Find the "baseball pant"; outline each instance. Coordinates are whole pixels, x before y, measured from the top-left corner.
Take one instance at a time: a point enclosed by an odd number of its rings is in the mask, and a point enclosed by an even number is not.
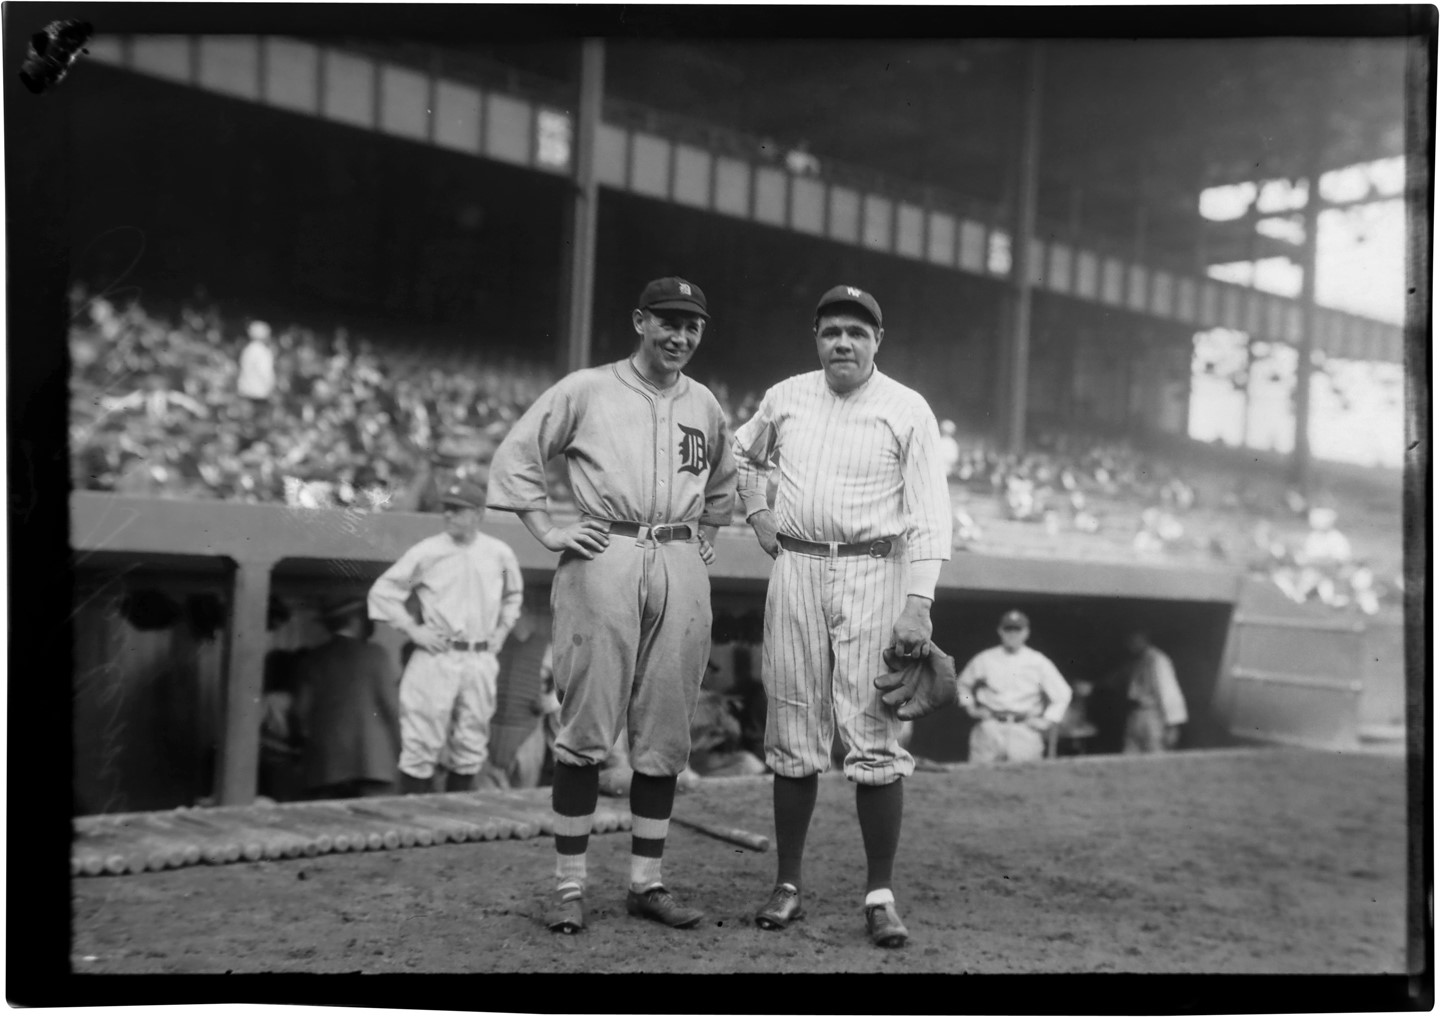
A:
[[[657,543],[612,535],[608,548],[590,560],[563,554],[552,587],[554,677],[561,700],[560,727],[553,749],[557,761],[576,766],[597,766],[604,763],[622,730],[628,731],[630,764],[637,772],[658,777],[677,775],[686,768],[690,750],[690,724],[708,662],[712,619],[708,569],[699,555],[698,542]]]
[[[1126,735],[1124,749],[1125,753],[1159,753],[1167,751],[1164,741],[1167,727],[1161,710],[1139,707],[1130,711],[1126,724]]]
[[[1042,734],[1021,722],[986,719],[978,722],[971,730],[969,738],[969,761],[976,763],[1005,762],[1023,762],[1043,759],[1045,752],[1045,740]]]
[[[861,784],[884,785],[913,773],[914,759],[899,742],[902,723],[882,703],[873,678],[888,671],[881,655],[891,641],[893,625],[905,605],[905,564],[893,558],[854,557],[829,559],[781,550],[774,563],[767,594],[761,677],[768,697],[765,739],[766,762],[777,775],[800,778],[829,768],[832,743],[837,728],[846,751],[842,767],[848,779]]]
[[[453,651],[437,654],[418,649],[411,656],[403,674],[399,694],[401,746],[399,769],[410,776],[427,780],[440,764],[458,775],[478,774],[487,757],[489,726],[495,710],[499,664],[497,656],[491,652]]]

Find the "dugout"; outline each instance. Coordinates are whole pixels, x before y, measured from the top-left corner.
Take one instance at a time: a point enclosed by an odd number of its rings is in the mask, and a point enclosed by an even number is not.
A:
[[[251,801],[256,791],[267,654],[312,645],[324,637],[314,618],[317,604],[332,597],[363,595],[370,582],[407,547],[437,530],[436,517],[403,513],[349,513],[268,505],[138,499],[79,492],[71,496],[74,592],[74,804],[78,813],[172,807],[210,796],[226,804]],[[1228,743],[1228,718],[1211,709],[1239,584],[1234,573],[1218,570],[1011,558],[960,553],[943,570],[933,615],[936,641],[959,661],[995,642],[998,616],[1012,606],[1032,617],[1032,645],[1049,654],[1070,680],[1102,678],[1119,663],[1120,641],[1128,627],[1144,625],[1174,658],[1193,717],[1184,745],[1200,749]],[[716,636],[732,668],[737,652],[746,655],[750,678],[758,678],[760,626],[770,562],[743,526],[721,530],[718,563],[712,571],[715,615],[744,623]],[[491,516],[482,528],[514,547],[526,579],[528,605],[545,612],[554,561],[514,519]],[[917,724],[915,752],[940,760],[964,758],[965,725],[959,711],[947,710]],[[381,627],[378,640],[398,654],[399,641]]]

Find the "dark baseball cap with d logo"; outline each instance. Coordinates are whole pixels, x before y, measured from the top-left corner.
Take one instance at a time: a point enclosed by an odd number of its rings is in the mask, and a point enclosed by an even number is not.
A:
[[[640,310],[674,310],[685,311],[709,319],[705,296],[700,287],[679,277],[667,277],[651,281],[641,292],[637,305]]]
[[[878,328],[883,324],[881,311],[877,301],[871,294],[857,287],[846,285],[838,285],[827,291],[820,299],[816,307],[815,316],[816,323],[827,308],[839,305],[849,305],[864,312]]]

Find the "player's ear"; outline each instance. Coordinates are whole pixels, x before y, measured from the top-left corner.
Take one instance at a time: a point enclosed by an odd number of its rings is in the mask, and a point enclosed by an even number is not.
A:
[[[883,327],[877,327],[876,332],[876,338],[875,340],[877,351],[883,340],[885,334]]]
[[[637,334],[643,335],[644,316],[645,312],[637,308],[632,311],[632,322],[634,329]]]

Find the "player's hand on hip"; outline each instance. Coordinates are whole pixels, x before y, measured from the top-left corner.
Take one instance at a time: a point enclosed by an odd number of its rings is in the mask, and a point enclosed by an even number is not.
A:
[[[766,509],[757,512],[750,517],[749,521],[763,550],[773,559],[778,556],[780,549],[778,541],[778,527],[775,522],[773,512]]]
[[[608,546],[608,532],[600,522],[587,517],[564,527],[552,527],[540,541],[544,546],[553,551],[571,551],[586,559],[592,559],[595,555],[604,551]]]
[[[434,653],[446,652],[449,647],[447,639],[439,632],[428,626],[417,626],[410,633],[412,641],[421,649]]]
[[[924,657],[928,655],[931,635],[933,630],[929,610],[929,601],[921,597],[912,596],[907,598],[906,606],[894,624],[892,634],[892,644],[900,655],[911,657]]]
[[[1047,733],[1051,726],[1050,722],[1043,717],[1038,716],[1026,718],[1024,722],[1026,726],[1043,735]]]

